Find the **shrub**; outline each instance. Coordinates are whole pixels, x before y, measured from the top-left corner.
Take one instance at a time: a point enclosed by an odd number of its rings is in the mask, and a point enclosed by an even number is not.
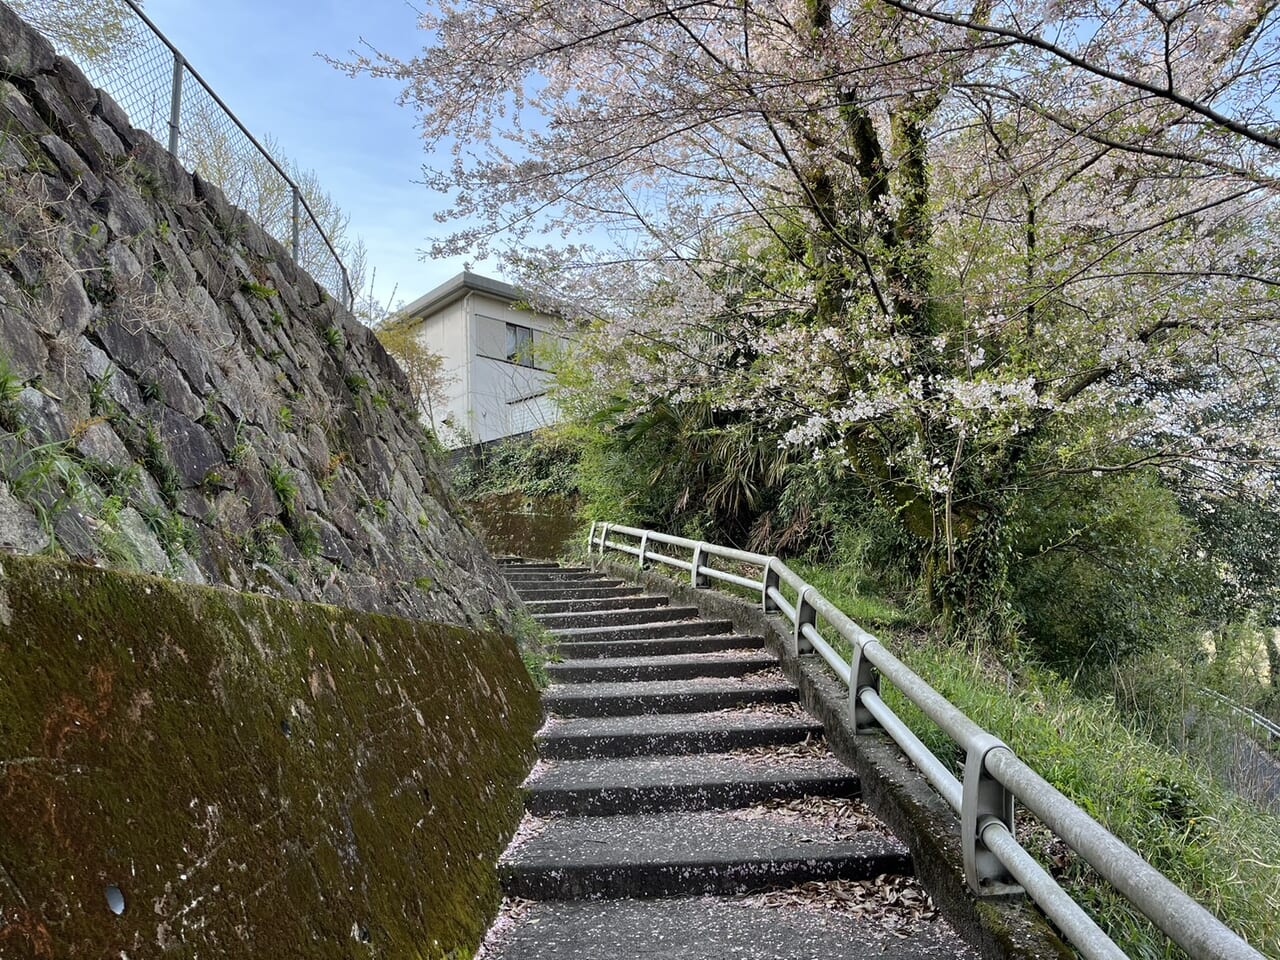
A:
[[[452,475],[455,488],[462,496],[471,497],[502,493],[520,492],[535,496],[553,495],[572,496],[578,492],[578,469],[581,450],[579,443],[564,430],[541,430],[526,438],[513,438],[493,445],[477,456],[464,458]]]
[[[1106,478],[1078,477],[1041,489],[1022,501],[1013,519],[1017,560],[1011,572],[1014,601],[1036,656],[1070,674],[1096,670],[1137,651],[1181,641],[1197,631],[1193,615],[1197,601],[1208,588],[1208,571],[1191,556],[1192,526],[1182,514],[1175,498],[1152,474],[1132,474]]]

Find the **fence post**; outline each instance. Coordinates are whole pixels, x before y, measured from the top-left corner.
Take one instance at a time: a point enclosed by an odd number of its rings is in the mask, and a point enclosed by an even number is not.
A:
[[[961,809],[962,845],[965,876],[971,891],[980,896],[1007,895],[1023,892],[996,856],[981,840],[981,834],[988,822],[994,819],[1004,824],[1010,833],[1014,833],[1014,799],[1012,794],[987,771],[985,763],[987,756],[995,750],[1010,750],[1002,741],[990,734],[983,734],[969,747],[966,757]]]
[[[599,554],[602,560],[604,557],[605,551],[607,544],[607,540],[610,524],[606,522],[601,525],[600,551]]]
[[[862,733],[879,726],[872,714],[860,701],[861,690],[869,689],[878,694],[880,688],[878,672],[865,656],[865,648],[868,643],[876,642],[863,635],[853,641],[853,650],[849,689],[849,707],[855,733]]]
[[[173,70],[171,100],[171,110],[169,126],[169,141],[168,148],[170,153],[177,157],[180,137],[181,113],[181,107],[185,61],[181,54],[175,52]]]
[[[812,586],[806,585],[799,592],[796,605],[796,614],[794,628],[794,655],[798,656],[803,653],[810,652],[813,648],[808,638],[804,636],[803,629],[806,625],[816,627],[817,611],[808,600],[808,596],[813,590]]]
[[[780,589],[780,576],[775,567],[777,559],[771,556],[767,562],[763,573],[762,594],[762,611],[766,614],[776,612],[780,609],[777,604],[770,596],[770,589]]]
[[[645,569],[648,540],[649,536],[647,531],[641,534],[638,556],[638,569],[643,570]]]
[[[349,272],[339,259],[338,264],[340,269],[347,298],[347,309],[354,312],[356,303],[356,294],[351,284]]]
[[[691,566],[691,584],[694,589],[702,588],[707,586],[707,578],[700,573],[703,563],[703,557],[706,545],[705,542],[698,542],[694,549]]]
[[[299,189],[296,184],[291,184],[292,196],[292,255],[295,263],[300,265],[300,230],[301,208],[301,197]]]

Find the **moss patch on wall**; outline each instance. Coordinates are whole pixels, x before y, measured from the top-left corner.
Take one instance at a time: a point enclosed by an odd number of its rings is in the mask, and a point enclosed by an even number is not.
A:
[[[513,642],[503,636],[182,584],[41,559],[10,557],[0,578],[0,956],[78,958],[179,956],[469,958],[499,902],[494,863],[520,816],[520,783],[532,760],[532,739],[541,711]],[[111,887],[124,897],[122,915],[109,908]]]
[[[551,495],[530,495],[518,492],[483,495],[466,501],[466,505],[479,524],[484,545],[495,555],[511,555],[534,559],[558,559],[564,555],[571,541],[580,533],[581,522],[577,516],[577,500]]]

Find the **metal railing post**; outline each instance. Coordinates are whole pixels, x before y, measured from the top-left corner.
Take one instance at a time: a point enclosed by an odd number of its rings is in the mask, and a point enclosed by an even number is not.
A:
[[[879,726],[873,715],[860,701],[860,695],[863,690],[870,690],[879,695],[880,681],[879,674],[865,655],[865,646],[876,641],[863,638],[853,644],[853,649],[849,687],[849,707],[851,719],[856,733],[862,733]]]
[[[1001,861],[983,842],[982,833],[990,820],[997,820],[1014,835],[1014,796],[986,770],[986,759],[991,752],[1003,750],[1012,753],[1006,744],[990,734],[983,734],[970,746],[966,758],[961,809],[961,833],[965,878],[972,892],[981,896],[1018,894],[1023,892]]]
[[[638,556],[638,567],[641,571],[645,569],[648,540],[649,539],[647,531],[641,535]]]
[[[701,571],[706,544],[700,541],[694,548],[690,572],[691,576],[691,586],[696,589],[705,588],[708,584],[707,578],[701,574]]]
[[[185,61],[181,54],[175,51],[173,56],[174,62],[173,69],[168,149],[170,154],[177,156],[181,131],[181,108],[183,85],[183,76],[185,68]]]
[[[606,522],[601,525],[600,550],[600,558],[603,559],[607,545],[607,540],[610,524]]]
[[[595,533],[598,521],[593,521],[591,525],[588,537],[588,559],[594,551],[595,543]]]
[[[817,611],[809,601],[808,597],[813,588],[807,585],[800,591],[797,599],[794,629],[794,651],[796,655],[812,651],[813,647],[808,638],[804,636],[803,629],[805,625],[816,627]]]
[[[778,605],[770,596],[770,589],[780,589],[781,581],[780,575],[775,566],[776,558],[770,557],[763,572],[762,595],[762,609],[765,614],[773,613],[778,611]]]
[[[292,255],[295,262],[300,264],[300,230],[301,208],[301,192],[295,183],[291,186],[292,194]]]

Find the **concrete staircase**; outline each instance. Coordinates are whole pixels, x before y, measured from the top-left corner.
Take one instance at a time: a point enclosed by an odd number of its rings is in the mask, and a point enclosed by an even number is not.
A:
[[[547,667],[554,684],[543,695],[548,720],[539,735],[540,761],[526,784],[528,817],[499,866],[508,901],[481,955],[509,960],[615,960],[620,955],[688,958],[849,956],[852,935],[878,957],[967,956],[967,949],[941,921],[922,919],[917,892],[901,902],[905,881],[885,881],[912,873],[908,852],[857,802],[858,778],[824,748],[821,727],[799,708],[796,689],[781,675],[759,636],[735,635],[730,622],[701,619],[697,610],[586,569],[509,561],[503,571],[534,615],[556,637],[562,660]],[[856,912],[837,907],[878,888],[885,892],[879,904],[871,892]]]

